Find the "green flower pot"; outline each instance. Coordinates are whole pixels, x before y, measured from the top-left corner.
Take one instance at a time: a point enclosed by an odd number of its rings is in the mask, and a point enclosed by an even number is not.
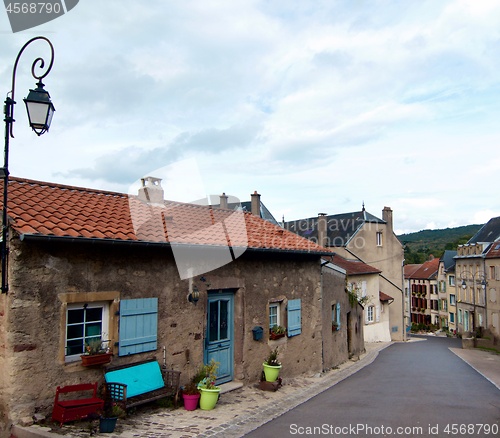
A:
[[[214,409],[219,397],[220,388],[210,389],[206,389],[200,388],[201,395],[199,403],[200,405],[200,409],[205,410],[209,410]]]
[[[266,381],[271,382],[273,382],[277,380],[280,372],[281,366],[282,365],[276,366],[271,366],[264,363],[263,364],[264,372]]]

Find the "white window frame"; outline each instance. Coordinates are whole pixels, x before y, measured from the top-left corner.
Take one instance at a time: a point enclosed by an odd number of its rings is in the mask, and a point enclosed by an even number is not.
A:
[[[72,310],[84,308],[85,310],[87,309],[102,308],[101,325],[101,340],[104,341],[110,340],[108,339],[109,329],[109,314],[110,316],[109,307],[109,302],[93,302],[85,303],[72,303],[67,305],[66,314],[65,335],[65,346],[67,346],[68,338],[67,339],[68,319],[68,312]],[[80,353],[75,354],[71,355],[66,355],[66,347],[65,350],[65,362],[71,362],[80,360]]]
[[[383,233],[381,231],[377,231],[376,234],[376,245],[380,247],[381,246],[383,246]]]
[[[269,328],[271,329],[276,325],[280,326],[281,324],[281,317],[280,319],[281,309],[280,302],[273,302],[269,304]]]
[[[450,305],[451,305],[455,306],[456,304],[456,298],[455,294],[451,294],[449,295],[450,299]]]
[[[366,309],[367,311],[366,322],[369,323],[373,323],[375,320],[375,306],[371,305],[369,307],[368,305]]]

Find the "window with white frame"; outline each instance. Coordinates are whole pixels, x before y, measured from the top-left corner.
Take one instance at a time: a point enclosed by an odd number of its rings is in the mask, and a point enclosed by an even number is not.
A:
[[[374,321],[375,306],[368,306],[366,309],[367,312],[366,317],[366,322],[369,323],[373,323]]]
[[[459,309],[457,314],[458,318],[458,323],[461,324],[463,323],[463,314],[462,309]]]
[[[93,302],[91,303],[79,303],[69,304],[66,313],[66,330],[65,357],[67,361],[79,359],[80,355],[84,353],[86,348],[90,343],[102,341],[105,345],[108,340],[106,337],[109,332],[108,326],[109,322],[109,304],[105,302]]]
[[[464,311],[464,331],[469,331],[469,313],[466,309],[466,311]]]
[[[448,278],[449,282],[450,287],[451,286],[455,286],[455,277],[454,275],[450,275]]]
[[[456,296],[453,294],[451,294],[449,295],[450,299],[450,305],[454,305],[452,306],[456,305]]]
[[[383,244],[383,233],[381,232],[377,232],[376,235],[376,245],[378,246],[382,246]]]
[[[270,329],[274,327],[275,326],[280,326],[280,303],[278,302],[274,302],[269,305],[269,327]]]
[[[449,319],[450,323],[454,323],[455,321],[455,314],[451,312],[449,314]]]

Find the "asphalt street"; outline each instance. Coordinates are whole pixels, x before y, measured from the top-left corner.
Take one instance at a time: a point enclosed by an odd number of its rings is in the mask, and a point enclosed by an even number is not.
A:
[[[498,428],[500,423],[500,392],[495,386],[448,349],[461,347],[459,339],[426,337],[423,342],[396,343],[381,351],[376,361],[343,381],[276,419],[251,432],[247,437],[322,436],[354,436],[365,437],[388,436],[423,437],[487,437],[500,436]]]

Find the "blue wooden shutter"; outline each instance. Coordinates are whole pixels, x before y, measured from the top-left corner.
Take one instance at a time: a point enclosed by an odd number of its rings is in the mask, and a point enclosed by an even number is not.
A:
[[[140,299],[122,300],[120,304],[119,343],[119,356],[140,353],[157,349],[157,331],[158,309],[158,298],[144,298]]]
[[[341,324],[341,307],[340,303],[337,303],[336,306],[336,314],[337,326],[337,330],[340,330]]]
[[[298,299],[288,301],[287,309],[287,313],[288,327],[287,326],[288,337],[299,335],[301,332],[301,301],[302,300]]]

